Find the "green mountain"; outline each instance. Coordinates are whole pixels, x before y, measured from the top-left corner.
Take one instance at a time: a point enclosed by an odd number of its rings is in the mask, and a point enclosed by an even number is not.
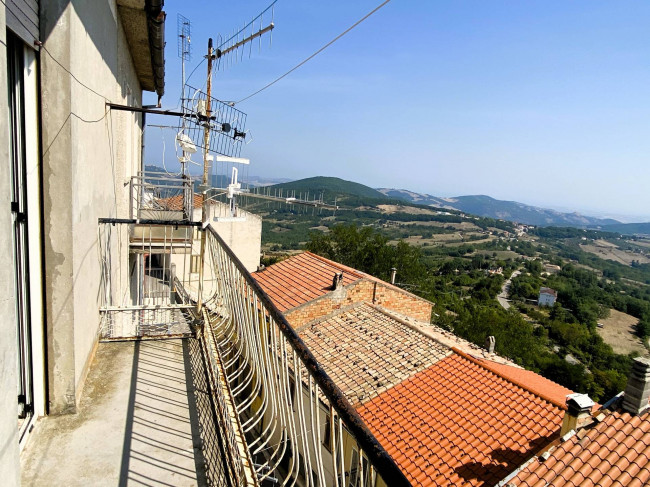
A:
[[[385,195],[396,198],[402,198],[409,202],[458,210],[463,212],[480,216],[511,221],[529,225],[544,226],[601,227],[605,230],[607,225],[617,225],[621,223],[616,220],[599,218],[582,215],[576,212],[572,213],[565,213],[554,210],[527,205],[519,202],[498,200],[486,195],[472,195],[444,198],[402,190],[385,188],[379,190]]]
[[[346,201],[350,200],[369,199],[379,199],[384,200],[388,199],[384,194],[368,186],[334,177],[328,177],[318,176],[275,185],[267,187],[271,194],[282,189],[282,196],[294,196],[297,198],[307,198],[307,192],[309,199],[318,198],[322,195],[324,200],[328,202],[342,199]]]
[[[620,223],[608,225],[603,225],[598,228],[603,231],[614,232],[622,234],[631,235],[650,235],[650,222],[645,223]]]

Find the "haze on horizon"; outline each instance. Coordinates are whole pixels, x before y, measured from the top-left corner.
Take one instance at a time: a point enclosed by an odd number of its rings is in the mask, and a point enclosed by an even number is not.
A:
[[[252,159],[250,174],[297,179],[319,175],[334,176],[375,187],[393,187],[440,196],[479,194],[540,206],[629,221],[650,220],[650,136],[650,71],[647,26],[650,19],[650,3],[642,1],[616,2],[594,1],[535,1],[520,3],[501,1],[432,2],[394,0],[332,46],[269,89],[236,107],[247,113],[253,140],[241,154]],[[276,6],[272,48],[266,39],[260,54],[255,43],[252,57],[214,74],[214,96],[223,100],[240,100],[280,76],[376,7],[380,1],[330,2],[326,5],[294,0],[279,0]],[[192,20],[193,57],[188,72],[202,60],[209,36],[228,35],[268,5],[270,1],[251,0],[244,5],[192,1],[168,2],[166,89],[163,107],[176,107],[181,88],[180,61],[177,56],[175,23],[177,12]],[[145,161],[160,164],[163,135],[166,142],[165,160],[169,168],[178,167],[173,150],[174,132],[148,128]],[[201,86],[205,81],[205,63],[195,73],[190,83]],[[150,116],[147,123],[170,123],[169,118]]]

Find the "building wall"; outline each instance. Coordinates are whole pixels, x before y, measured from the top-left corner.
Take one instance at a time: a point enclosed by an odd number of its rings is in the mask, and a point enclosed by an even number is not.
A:
[[[542,294],[539,294],[538,303],[539,306],[553,306],[556,300],[554,296],[549,294],[544,293],[540,293]]]
[[[49,236],[45,243],[47,315],[49,399],[52,413],[74,412],[98,337],[99,313],[100,271],[98,255],[98,218],[128,214],[128,179],[140,165],[141,117],[128,112],[109,112],[105,102],[141,105],[141,92],[117,11],[112,0],[92,2],[74,2],[52,0],[41,4],[42,62],[42,111],[44,220],[45,234]],[[122,265],[125,269],[129,252],[121,252]]]
[[[210,215],[210,224],[241,261],[249,272],[255,272],[260,264],[262,224],[262,218],[244,210],[240,209],[237,210],[237,220],[228,221],[218,219],[229,216],[230,210],[228,205],[217,201],[216,204],[211,206]]]
[[[315,319],[322,317],[339,309],[356,303],[365,302],[371,303],[413,318],[417,320],[429,322],[431,317],[432,303],[384,284],[367,279],[363,279],[344,287],[340,288],[312,301],[284,313],[287,319],[294,328],[298,328]]]
[[[0,409],[0,445],[0,477],[4,485],[19,485],[19,453],[17,421],[15,412],[17,411],[16,394],[18,382],[16,364],[17,359],[15,303],[13,270],[14,265],[12,252],[5,250],[12,248],[12,215],[10,211],[10,165],[8,129],[7,78],[6,73],[0,77],[0,96],[2,100],[0,105],[0,247],[6,251],[0,253],[0,337]],[[0,64],[7,66],[5,9],[0,7]]]

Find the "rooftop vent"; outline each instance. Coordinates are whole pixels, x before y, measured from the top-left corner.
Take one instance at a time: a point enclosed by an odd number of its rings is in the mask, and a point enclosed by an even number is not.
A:
[[[632,368],[624,394],[622,406],[624,410],[632,414],[639,414],[648,408],[648,401],[650,394],[650,359],[638,357],[634,359]]]
[[[566,400],[567,410],[564,417],[560,433],[562,437],[571,431],[581,428],[590,424],[592,420],[591,415],[591,410],[595,404],[586,394],[575,393],[567,395]]]
[[[335,290],[342,284],[343,280],[343,274],[342,272],[340,273],[334,273],[331,289]]]

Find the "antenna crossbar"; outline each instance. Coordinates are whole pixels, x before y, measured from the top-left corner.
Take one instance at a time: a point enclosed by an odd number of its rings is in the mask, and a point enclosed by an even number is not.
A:
[[[223,50],[218,49],[216,55],[216,59],[221,57],[251,41],[274,29],[274,24],[272,21],[269,25],[255,33],[238,42],[227,48]]]

